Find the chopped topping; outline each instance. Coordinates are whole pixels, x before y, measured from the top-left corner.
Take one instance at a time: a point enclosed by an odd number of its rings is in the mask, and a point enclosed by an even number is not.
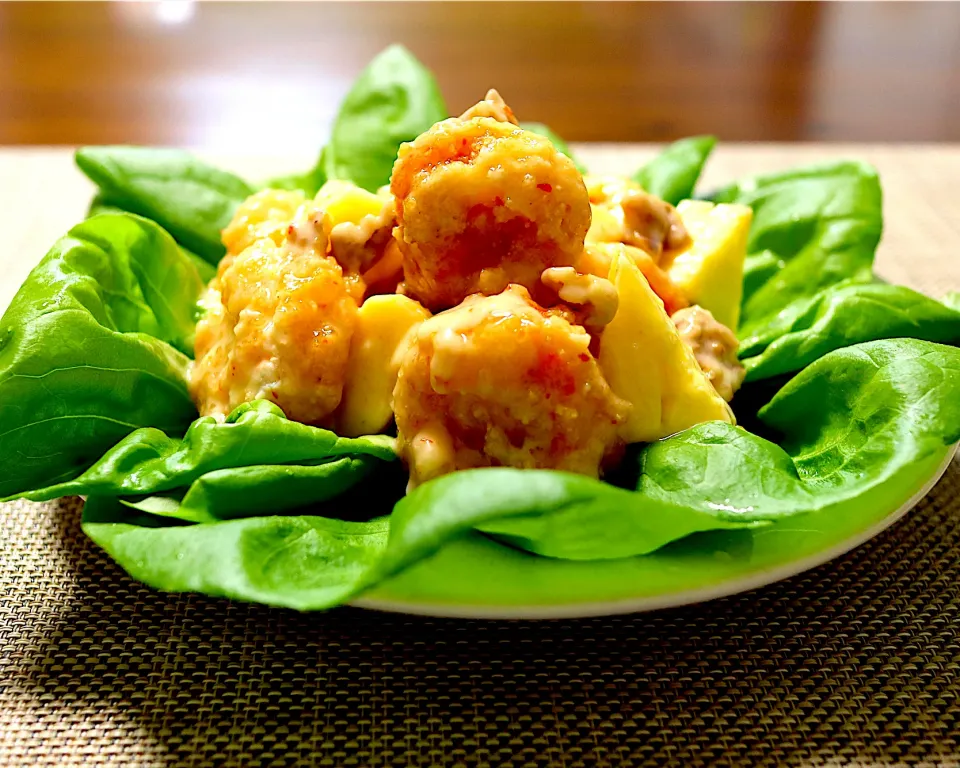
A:
[[[664,251],[678,250],[689,242],[689,236],[679,215],[673,206],[657,197],[643,191],[631,191],[622,198],[624,242],[642,249],[658,259]]]
[[[578,320],[590,331],[597,331],[610,322],[616,314],[618,303],[617,291],[609,280],[592,275],[578,273],[574,267],[554,267],[544,271],[541,277],[543,284],[556,292],[561,300],[581,308]]]
[[[679,331],[681,338],[693,351],[699,365],[722,398],[729,402],[742,383],[745,375],[745,370],[737,358],[738,341],[732,330],[715,320],[709,311],[699,306],[693,306],[677,311],[671,318]]]
[[[514,113],[495,89],[490,89],[483,100],[468,109],[459,118],[465,120],[482,117],[491,118],[501,122],[510,123],[514,125],[519,125]]]

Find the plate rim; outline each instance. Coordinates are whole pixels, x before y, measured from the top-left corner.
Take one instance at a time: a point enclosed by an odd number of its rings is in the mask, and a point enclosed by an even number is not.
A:
[[[701,603],[750,591],[796,576],[843,555],[872,539],[907,515],[935,486],[946,472],[960,447],[960,441],[948,447],[941,463],[915,493],[896,509],[872,525],[833,546],[786,564],[753,573],[709,587],[702,587],[668,594],[608,601],[542,605],[511,605],[497,606],[442,603],[417,603],[371,597],[358,597],[347,604],[352,607],[383,612],[427,617],[498,620],[544,620],[599,617],[651,612]]]

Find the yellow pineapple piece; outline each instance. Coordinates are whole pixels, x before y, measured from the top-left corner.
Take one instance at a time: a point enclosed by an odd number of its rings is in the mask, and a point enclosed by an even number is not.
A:
[[[417,302],[403,295],[387,294],[369,297],[359,309],[356,326],[352,341],[345,383],[337,417],[338,433],[345,436],[355,436],[379,433],[388,426],[392,417],[392,393],[396,384],[400,361],[397,352],[409,331],[430,317],[430,313]]]
[[[604,330],[600,342],[599,364],[614,393],[632,404],[631,412],[621,428],[621,436],[625,442],[651,442],[705,421],[718,420],[735,423],[732,410],[718,394],[698,364],[691,349],[682,342],[677,329],[640,270],[630,258],[621,254],[612,262],[609,278],[618,291],[619,303],[617,314]]]
[[[327,234],[335,225],[343,223],[360,224],[365,216],[379,216],[387,200],[383,197],[360,188],[350,182],[341,180],[330,180],[324,184],[317,194],[314,200],[315,205],[324,211]]]
[[[742,293],[743,271],[747,240],[752,219],[752,211],[748,206],[725,204],[713,204],[705,201],[685,200],[679,203],[677,210],[691,238],[691,245],[675,254],[666,254],[661,266],[690,302],[710,311],[717,321],[735,330],[738,324]]]

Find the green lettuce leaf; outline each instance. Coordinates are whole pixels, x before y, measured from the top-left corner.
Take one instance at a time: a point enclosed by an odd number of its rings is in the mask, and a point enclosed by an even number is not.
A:
[[[431,481],[399,501],[389,518],[362,524],[312,515],[255,517],[197,526],[141,524],[124,505],[107,497],[93,497],[84,515],[83,529],[136,578],[162,590],[193,591],[308,610],[339,604],[428,556],[472,530],[482,530],[517,547],[556,558],[579,559],[621,558],[651,552],[697,531],[775,526],[811,510],[835,507],[838,514],[861,503],[883,483],[892,483],[919,461],[960,438],[960,350],[923,341],[898,339],[873,342],[829,353],[799,374],[761,411],[761,420],[783,436],[779,447],[741,429],[720,423],[705,424],[645,448],[640,454],[641,475],[635,493],[581,477],[558,472],[505,469],[470,470]]]
[[[154,220],[173,235],[178,242],[212,264],[216,264],[225,252],[219,233],[230,221],[238,205],[254,191],[239,177],[205,163],[183,150],[124,146],[92,146],[78,149],[75,155],[77,165],[99,188],[102,201],[107,204]]]
[[[692,196],[704,166],[716,143],[716,138],[712,136],[698,136],[679,140],[671,144],[636,173],[633,178],[648,192],[661,198],[674,205]]]
[[[195,523],[210,523],[234,518],[262,516],[264,508],[277,513],[322,503],[337,498],[373,474],[379,461],[370,456],[345,456],[318,464],[304,465],[271,464],[236,467],[211,471],[193,481],[182,495],[179,490],[171,494],[150,496],[138,501],[121,500],[123,504],[137,510]]]
[[[960,439],[960,349],[912,339],[891,339],[860,344],[828,353],[788,382],[758,414],[765,427],[780,436],[779,446],[734,426],[717,423],[701,424],[668,440],[649,446],[641,455],[640,493],[705,511],[725,507],[734,518],[745,513],[749,518],[765,519],[814,511],[858,498],[928,456]]]
[[[195,303],[203,284],[193,264],[183,256],[171,237],[156,224],[136,216],[103,214],[79,224],[58,241],[25,281],[0,321],[0,463],[5,469],[0,481],[0,498],[79,475],[126,434],[148,425],[172,432],[183,431],[197,414],[186,388],[185,373],[192,347]]]
[[[86,218],[91,218],[103,214],[119,214],[128,213],[130,212],[119,206],[111,204],[101,193],[97,193],[93,198],[88,208]]]
[[[324,176],[331,179],[345,179],[371,191],[387,184],[401,143],[412,140],[435,123],[449,116],[438,86],[431,73],[404,47],[394,44],[378,55],[360,75],[348,93],[334,122],[331,140],[323,154]]]
[[[644,515],[643,501],[638,495],[583,477],[557,472],[486,468],[459,473],[426,484],[399,502],[390,517],[370,522],[352,522],[316,516],[280,516],[247,518],[209,525],[156,527],[133,525],[123,505],[108,497],[92,497],[84,513],[83,529],[135,578],[167,591],[192,591],[308,610],[331,607],[437,551],[440,547],[478,527],[518,543],[530,543],[531,533],[546,549],[561,548],[584,559],[653,550],[675,537],[699,530],[736,529],[752,525],[748,522],[722,520],[713,515],[674,509],[673,505],[649,504]],[[563,532],[563,527],[546,522],[555,515],[578,530],[591,533],[586,544],[567,534],[557,541],[542,534],[545,521],[549,531]],[[617,521],[616,532],[628,536],[625,542],[592,526]],[[664,508],[680,513],[678,518],[658,519],[656,513]],[[515,528],[509,525],[509,516],[518,516]]]
[[[181,253],[189,259],[196,268],[202,281],[206,284],[216,275],[216,266],[180,245]],[[121,208],[110,204],[102,195],[98,194],[92,200],[87,212],[87,219],[103,214],[123,214],[128,212]]]
[[[205,525],[162,525],[162,516],[142,515],[148,519],[132,525],[132,510],[113,497],[90,497],[84,507],[82,525],[85,532],[136,580],[165,591],[194,592],[304,610],[315,610],[340,604],[362,589],[363,583],[374,581],[390,530],[388,520],[358,523],[317,516],[280,516],[247,518]]]
[[[558,152],[570,158],[575,164],[581,173],[587,173],[587,167],[577,159],[570,149],[567,143],[547,125],[535,122],[524,122],[520,125],[524,129],[542,136],[550,140]]]
[[[784,333],[821,290],[845,282],[867,282],[872,280],[872,265],[882,228],[882,206],[880,185],[875,169],[863,163],[842,162],[813,166],[751,178],[729,186],[714,195],[713,201],[748,205],[755,211],[748,242],[743,286],[744,290],[739,335],[754,345],[766,345]]]
[[[522,549],[550,557],[578,560],[613,559],[647,554],[694,532],[749,527],[758,522],[750,519],[733,519],[722,513],[684,508],[667,499],[655,499],[599,481],[570,473],[511,469],[482,469],[454,473],[432,481],[400,500],[393,509],[391,543],[403,552],[411,546],[403,541],[408,535],[433,537],[429,551],[435,551],[442,543],[473,528],[491,534]]]
[[[267,188],[291,190],[300,190],[308,197],[314,197],[327,180],[326,161],[326,148],[322,149],[314,166],[303,173],[286,175],[272,178],[262,185]]]
[[[358,438],[343,438],[330,431],[287,420],[281,409],[266,401],[256,401],[239,406],[223,423],[207,416],[194,421],[181,439],[170,437],[159,429],[145,428],[132,433],[109,450],[88,470],[73,480],[26,493],[24,497],[36,502],[70,495],[103,495],[118,496],[152,494],[189,487],[203,475],[224,469],[268,465],[316,464],[336,457],[366,455],[390,462],[395,458],[392,438],[381,435]]]
[[[785,330],[784,334],[762,349],[751,337],[742,341],[741,353],[747,372],[747,382],[797,371],[831,351],[866,341],[902,337],[907,337],[945,343],[960,342],[960,311],[907,288],[883,283],[855,284],[831,287],[819,294]]]

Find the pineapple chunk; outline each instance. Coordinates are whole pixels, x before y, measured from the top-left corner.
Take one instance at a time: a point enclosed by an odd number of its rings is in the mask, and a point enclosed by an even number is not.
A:
[[[345,223],[359,224],[366,215],[379,216],[387,199],[360,188],[350,182],[341,180],[330,180],[324,184],[315,197],[315,204],[325,212],[324,225],[328,233],[335,225]]]
[[[621,254],[612,263],[609,278],[619,293],[619,307],[615,317],[601,334],[599,363],[613,391],[632,405],[631,413],[621,428],[621,437],[626,442],[651,442],[705,421],[718,420],[735,423],[732,410],[718,394],[699,366],[691,350],[683,343],[675,326],[640,270],[630,258]]]
[[[369,297],[359,309],[351,347],[342,397],[337,414],[337,430],[339,434],[350,437],[381,432],[388,426],[392,417],[392,393],[396,384],[400,361],[397,352],[409,331],[431,316],[418,302],[404,296],[387,294]]]
[[[666,254],[661,266],[690,302],[709,310],[717,321],[735,330],[738,324],[742,291],[743,269],[747,240],[753,212],[748,206],[725,204],[713,204],[705,201],[683,200],[676,208],[693,241],[687,248],[675,254]]]

